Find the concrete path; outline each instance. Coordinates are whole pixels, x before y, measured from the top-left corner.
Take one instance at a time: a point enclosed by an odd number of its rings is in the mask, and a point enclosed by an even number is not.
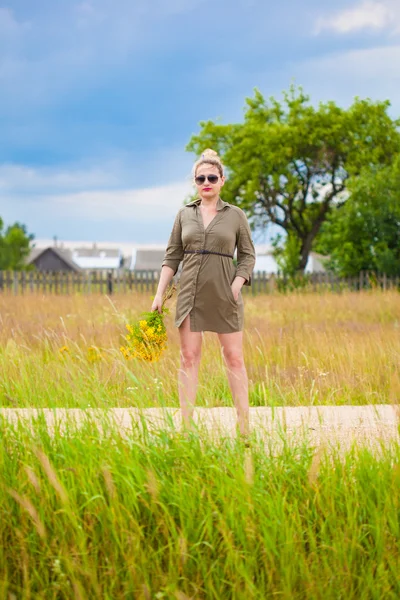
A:
[[[386,447],[393,442],[399,443],[400,409],[399,405],[369,405],[365,406],[330,406],[284,407],[277,408],[255,407],[250,409],[250,428],[267,443],[282,445],[284,439],[298,441],[305,438],[315,445],[335,446],[339,443],[342,450],[350,447],[353,442],[378,449],[382,446]],[[117,427],[122,435],[127,435],[137,426],[141,427],[145,426],[152,431],[162,428],[181,428],[181,414],[178,408],[151,408],[143,409],[131,408],[97,409],[22,409],[0,408],[0,418],[4,419],[3,423],[16,423],[20,421],[32,426],[40,415],[45,418],[50,431],[58,430],[62,432],[66,426],[78,427],[88,419],[103,429],[107,423]],[[200,429],[214,437],[235,436],[236,412],[234,408],[196,408],[194,418]]]

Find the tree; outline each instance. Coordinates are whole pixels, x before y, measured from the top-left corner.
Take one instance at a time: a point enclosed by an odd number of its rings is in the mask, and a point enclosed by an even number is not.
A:
[[[348,109],[339,108],[334,102],[321,103],[315,109],[301,88],[291,87],[289,92],[283,92],[284,100],[282,104],[272,97],[268,103],[259,91],[255,90],[254,98],[246,98],[247,109],[243,123],[223,125],[209,121],[200,121],[200,133],[191,137],[186,149],[199,155],[207,147],[215,148],[223,158],[229,176],[224,188],[224,199],[243,208],[250,219],[253,227],[263,227],[270,223],[277,225],[290,237],[292,249],[298,247],[297,270],[304,270],[316,236],[333,207],[343,205],[347,200],[347,183],[350,178],[358,178],[363,168],[390,164],[400,146],[399,121],[392,120],[387,112],[390,103],[356,99]]]
[[[316,250],[330,255],[328,267],[343,276],[357,275],[361,270],[380,272],[390,276],[400,275],[400,155],[391,166],[378,170],[366,170],[351,186],[351,194],[344,206],[332,212],[322,227],[317,239]]]
[[[28,234],[27,231],[26,226],[17,222],[9,226],[4,232],[4,222],[0,217],[0,270],[21,270],[26,268],[25,260],[30,250],[30,244],[34,237],[32,234]]]

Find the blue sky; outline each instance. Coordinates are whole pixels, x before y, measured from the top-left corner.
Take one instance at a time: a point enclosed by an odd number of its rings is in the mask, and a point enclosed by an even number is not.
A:
[[[192,134],[199,131],[199,121],[218,118],[224,123],[242,120],[245,99],[257,86],[265,96],[278,96],[294,82],[303,86],[313,102],[331,99],[346,107],[357,96],[391,100],[391,115],[400,116],[400,0],[338,0],[334,3],[314,0],[270,2],[263,0],[134,0],[34,0],[7,0],[0,5],[0,216],[8,223],[21,220],[38,239],[57,235],[59,239],[153,243],[164,243],[168,237],[174,215],[192,188],[190,178],[194,157],[184,149]]]

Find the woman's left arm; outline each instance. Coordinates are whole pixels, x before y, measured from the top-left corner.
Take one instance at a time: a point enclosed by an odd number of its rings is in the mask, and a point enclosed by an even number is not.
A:
[[[232,284],[232,290],[236,298],[242,286],[245,285],[251,286],[251,278],[255,263],[255,250],[251,235],[251,231],[245,213],[240,209],[240,221],[237,236],[237,267],[235,280]]]

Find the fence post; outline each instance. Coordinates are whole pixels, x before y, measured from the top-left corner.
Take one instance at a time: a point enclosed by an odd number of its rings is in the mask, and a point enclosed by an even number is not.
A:
[[[113,287],[112,272],[110,271],[108,271],[107,276],[107,291],[109,295],[112,295],[113,291]]]

